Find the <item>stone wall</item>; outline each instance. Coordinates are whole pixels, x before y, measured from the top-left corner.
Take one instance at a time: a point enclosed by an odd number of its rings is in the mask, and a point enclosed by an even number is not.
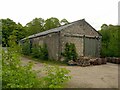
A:
[[[70,43],[74,43],[76,47],[76,50],[78,54],[78,56],[85,56],[98,57],[100,54],[100,41],[99,34],[97,33],[98,32],[93,29],[95,28],[92,28],[89,24],[84,21],[82,22],[77,22],[61,31],[61,40],[60,38],[61,42],[61,49],[62,53],[64,51],[64,47],[67,42]],[[87,38],[87,41],[88,39],[87,43],[85,43]],[[86,50],[87,49],[89,50]]]
[[[61,48],[62,46],[62,52],[63,52],[65,48],[65,44],[68,43],[74,43],[75,45],[78,56],[83,56],[83,38],[79,37],[65,36],[62,38],[62,42],[60,43],[62,43]]]
[[[65,44],[68,42],[69,43],[74,43],[75,45],[78,56],[83,56],[83,36],[84,35],[80,34],[79,30],[81,29],[82,30],[81,26],[79,29],[79,26],[75,24],[76,25],[73,25],[61,31],[61,35],[59,36],[61,36],[60,41],[61,39],[61,52],[63,52],[65,48]]]
[[[37,44],[40,45],[46,44],[47,46],[49,57],[51,59],[59,60],[58,59],[59,54],[58,56],[59,50],[59,34],[57,33],[53,33],[43,36],[35,38],[33,38],[33,44]]]
[[[83,22],[79,21],[77,22],[63,30],[65,32],[63,33],[68,33],[77,34],[89,36],[99,36],[98,32],[93,29],[95,28],[91,28],[93,27],[86,22],[87,21],[81,21]]]
[[[87,55],[86,53],[87,53],[93,55],[99,56],[100,47],[100,43],[101,39],[95,39],[101,37],[98,33],[98,32],[94,30],[95,29],[91,27],[87,22],[83,20],[84,21],[78,21],[69,26],[58,32],[54,33],[49,33],[48,35],[40,36],[35,38],[34,37],[32,41],[35,45],[35,43],[40,45],[47,44],[48,51],[49,55],[49,58],[52,59],[58,60],[62,58],[61,53],[64,51],[65,45],[67,42],[70,43],[74,43],[76,47],[76,50],[78,54],[78,56],[82,56]],[[89,44],[91,43],[91,47],[90,48],[92,49],[87,51],[90,51],[90,53],[86,51],[87,52],[85,52],[85,46],[87,46],[88,48],[86,48],[87,49],[89,49]],[[90,38],[94,38],[89,40],[88,41],[88,45],[85,45],[85,41],[85,37]],[[94,43],[96,44],[94,45],[92,45],[92,43],[93,42]],[[92,50],[93,47],[93,50],[97,50],[92,52],[93,51]],[[91,42],[92,41],[91,40],[93,41]]]

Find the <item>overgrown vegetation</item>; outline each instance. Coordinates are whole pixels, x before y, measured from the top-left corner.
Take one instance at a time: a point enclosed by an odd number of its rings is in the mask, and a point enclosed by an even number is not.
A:
[[[64,68],[60,68],[57,66],[46,66],[45,71],[46,69],[47,74],[48,75],[44,77],[45,83],[46,86],[44,87],[51,88],[61,88],[62,87],[64,82],[68,81],[68,80],[72,77],[67,74],[70,72],[70,71]]]
[[[70,60],[76,61],[75,60],[77,59],[78,55],[77,54],[75,45],[72,43],[66,43],[65,45],[65,49],[63,53],[61,54],[65,57],[65,61],[68,62]]]
[[[45,66],[44,72],[46,72],[44,76],[43,77],[39,76],[43,74],[42,73],[37,71],[32,70],[33,65],[34,64],[30,62],[26,65],[24,65],[21,61],[20,56],[21,58],[20,51],[19,46],[15,45],[15,43],[13,43],[11,47],[11,45],[9,45],[10,47],[5,51],[4,49],[2,52],[2,69],[3,67],[2,74],[2,88],[58,88],[62,87],[62,84],[70,79],[70,76],[68,75],[69,71],[68,70],[64,68],[60,68],[56,66]],[[11,40],[10,44],[12,42]]]
[[[22,46],[22,54],[26,55],[30,55],[35,58],[37,58],[43,60],[48,60],[48,54],[47,45],[46,44],[40,45],[34,44],[33,46],[30,42],[29,39],[27,39],[23,42],[25,43],[22,43],[21,48]]]
[[[28,39],[26,39],[24,43],[21,45],[22,49],[22,52],[21,53],[25,55],[31,55],[31,48],[30,43]]]
[[[40,87],[40,82],[38,77],[37,76],[37,72],[32,70],[32,63],[29,63],[25,66],[23,66],[20,60],[20,51],[19,51],[20,49],[18,45],[15,44],[17,43],[13,43],[12,40],[8,42],[11,44],[9,45],[10,47],[5,50],[2,51],[2,69],[3,67],[2,72],[2,88],[25,88]]]
[[[1,22],[2,20],[2,45],[3,47],[7,47],[10,45],[8,43],[10,35],[12,35],[16,36],[16,42],[18,43],[20,39],[24,38],[24,36],[25,38],[27,33],[25,28],[19,23],[17,24],[12,20],[8,18],[6,19],[0,19]]]
[[[0,90],[2,87],[2,47],[1,46],[3,45],[0,45]]]
[[[48,50],[47,49],[47,45],[46,44],[40,45],[35,44],[33,45],[30,44],[28,38],[24,43],[23,42],[21,46],[22,48],[22,55],[26,55],[23,57],[31,58],[29,59],[35,60],[39,62],[53,65],[67,65],[65,61],[61,61],[63,62],[49,59]]]
[[[43,46],[38,45],[34,45],[32,48],[32,56],[36,58],[38,58],[44,60],[48,60],[48,54],[47,45],[45,44],[43,44]]]
[[[120,57],[120,47],[119,49],[120,45],[120,26],[116,26],[110,25],[109,26],[105,24],[103,24],[100,31],[99,31],[102,35],[102,43],[101,56],[104,57]]]

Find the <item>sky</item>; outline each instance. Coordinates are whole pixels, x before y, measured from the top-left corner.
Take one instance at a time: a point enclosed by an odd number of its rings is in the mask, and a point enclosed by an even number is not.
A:
[[[16,22],[16,23],[20,22],[23,26],[27,23],[31,21],[35,18],[42,18],[46,20],[47,18],[54,17],[58,18],[60,20],[64,18],[68,20],[70,22],[76,21],[82,19],[84,19],[93,26],[96,30],[100,30],[101,25],[104,24],[110,24],[117,25],[118,23],[118,3],[120,0],[0,0],[0,19],[4,19],[9,18]]]

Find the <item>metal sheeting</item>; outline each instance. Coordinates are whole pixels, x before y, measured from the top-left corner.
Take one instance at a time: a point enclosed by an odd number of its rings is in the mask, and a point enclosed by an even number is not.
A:
[[[77,29],[79,30],[81,35],[87,35],[88,34],[89,36],[88,32],[89,33],[98,33],[98,35],[97,34],[95,35],[90,35],[91,36],[101,36],[98,31],[97,31],[89,24],[83,19],[81,20],[80,20],[70,23],[66,25],[65,25],[52,29],[42,32],[32,35],[31,35],[26,38],[21,39],[21,41],[26,39],[29,38],[34,38],[46,35],[51,33],[55,33],[60,31],[70,26],[77,24],[79,28]],[[80,26],[79,27],[80,23],[83,23],[85,25]],[[70,32],[74,32],[72,31],[70,30]],[[81,26],[82,29],[80,29]],[[83,26],[84,26],[84,27],[83,28]],[[82,30],[83,29],[85,30]]]
[[[84,55],[86,56],[95,57],[99,56],[98,53],[99,55],[98,51],[99,53],[99,47],[98,49],[99,45],[99,41],[96,39],[90,38],[86,38],[85,36],[84,41]]]
[[[58,32],[63,29],[73,24],[73,23],[66,25],[56,28],[52,29],[42,32],[29,36],[27,37],[29,38],[33,38],[45,35],[52,33],[54,33]],[[28,38],[23,38],[25,39],[21,39],[21,41],[26,39]]]

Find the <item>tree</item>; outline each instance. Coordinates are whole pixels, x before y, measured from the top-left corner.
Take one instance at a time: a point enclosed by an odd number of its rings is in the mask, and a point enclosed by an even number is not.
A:
[[[12,20],[8,18],[6,19],[1,19],[2,21],[2,46],[4,47],[9,46],[8,43],[8,42],[10,35],[16,36],[16,40],[17,38],[16,43],[20,42],[19,41],[19,40],[25,37],[26,37],[26,29],[19,23],[17,24]]]
[[[60,21],[61,25],[66,25],[70,23],[65,19],[63,19]]]
[[[0,30],[0,46],[2,43],[2,32]]]
[[[14,31],[13,29],[12,35],[16,36],[17,42],[16,40],[17,44],[19,41],[27,36],[26,34],[27,32],[25,28],[19,23],[16,25],[16,29]]]
[[[107,24],[103,24],[101,27],[101,30],[107,30],[108,26]]]
[[[102,43],[101,56],[105,56],[104,57],[106,56],[115,57],[113,56],[118,57],[120,56],[120,48],[119,50],[120,42],[120,36],[119,38],[120,32],[120,26],[109,25],[109,26],[105,24],[104,23],[101,27],[101,30],[99,31],[102,35]]]
[[[16,28],[16,23],[12,20],[8,18],[6,19],[1,19],[2,21],[2,46],[8,46],[8,37],[12,34],[13,30],[17,29]]]
[[[44,29],[47,30],[61,26],[60,22],[58,21],[60,20],[54,17],[52,17],[48,19],[45,21]]]
[[[27,22],[26,27],[28,34],[29,35],[35,34],[40,32],[44,31],[44,19],[40,18],[36,18],[34,19],[28,23]]]

